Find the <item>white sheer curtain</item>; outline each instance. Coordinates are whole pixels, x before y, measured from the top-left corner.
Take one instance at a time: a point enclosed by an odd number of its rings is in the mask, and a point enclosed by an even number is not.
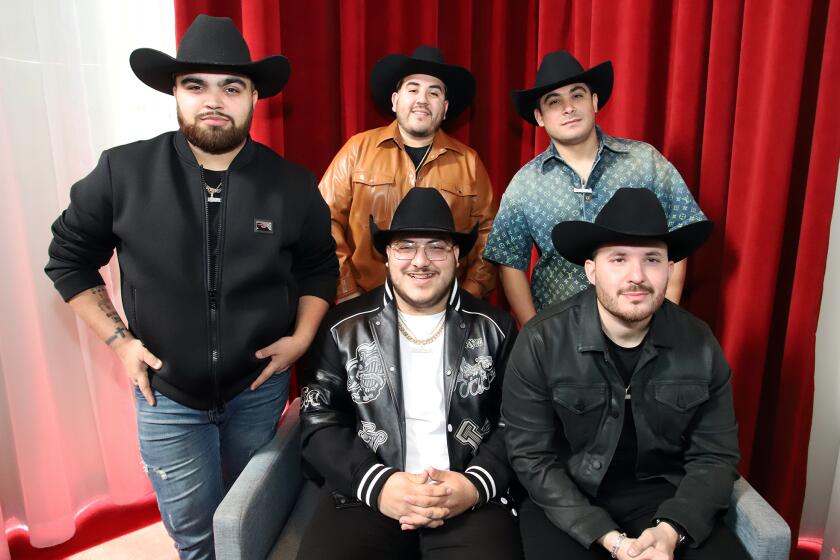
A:
[[[140,465],[131,391],[114,355],[79,322],[55,292],[43,272],[52,222],[68,202],[70,185],[90,171],[104,148],[155,135],[176,125],[173,99],[143,86],[130,71],[127,57],[134,48],[145,46],[175,53],[174,6],[172,0],[22,0],[4,2],[0,26],[0,213],[0,261],[4,269],[0,277],[0,518],[6,530],[27,527],[33,546],[43,547],[63,542],[75,533],[74,518],[80,510],[101,499],[120,505],[137,500],[151,491]],[[118,285],[115,262],[102,271],[110,286]],[[0,543],[0,558],[9,557],[4,530]]]

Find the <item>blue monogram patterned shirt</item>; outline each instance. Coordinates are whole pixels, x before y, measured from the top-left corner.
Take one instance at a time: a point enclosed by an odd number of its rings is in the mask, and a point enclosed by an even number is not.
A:
[[[589,284],[582,267],[565,260],[555,251],[551,239],[551,230],[560,221],[579,220],[592,221],[616,190],[623,187],[648,188],[656,194],[664,207],[670,230],[706,219],[679,173],[655,148],[644,142],[612,137],[597,129],[599,148],[589,179],[584,186],[580,177],[561,157],[552,142],[545,151],[530,161],[517,172],[501,198],[500,207],[483,253],[485,259],[524,271],[528,271],[533,243],[538,247],[539,259],[532,274],[531,287],[534,304],[537,310],[570,297],[585,289]],[[574,189],[590,188],[592,193],[575,193]]]

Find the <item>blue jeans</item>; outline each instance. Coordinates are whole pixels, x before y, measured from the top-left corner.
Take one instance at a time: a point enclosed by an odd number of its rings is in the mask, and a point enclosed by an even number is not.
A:
[[[150,406],[137,388],[135,396],[141,457],[155,492],[163,523],[175,543],[181,559],[214,559],[212,517],[225,493],[256,451],[271,439],[288,395],[290,373],[286,371],[271,377],[254,392],[248,388],[226,403],[224,409],[196,410],[180,404],[155,391],[156,406]]]

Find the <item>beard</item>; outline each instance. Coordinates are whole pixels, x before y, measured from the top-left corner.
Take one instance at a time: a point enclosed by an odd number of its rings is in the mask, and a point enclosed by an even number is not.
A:
[[[452,288],[454,278],[447,284],[442,284],[422,299],[418,299],[414,298],[405,292],[394,280],[392,272],[388,269],[387,274],[391,285],[395,293],[402,300],[415,309],[427,309],[435,307],[447,299]],[[411,273],[422,273],[426,270],[412,270]],[[407,275],[404,271],[402,274]]]
[[[656,292],[651,286],[641,285],[632,285],[627,288],[621,289],[614,295],[608,293],[600,287],[596,285],[596,295],[598,301],[604,309],[617,318],[627,323],[634,323],[646,320],[652,316],[656,310],[660,308],[664,301],[665,297],[665,291]],[[626,292],[637,292],[643,291],[653,295],[652,299],[648,302],[636,304],[632,304],[628,307],[624,308],[620,307],[620,295]]]
[[[216,111],[209,111],[198,114],[192,123],[187,123],[184,119],[179,106],[177,108],[177,118],[181,131],[190,143],[204,152],[215,155],[223,154],[231,151],[240,146],[248,136],[253,116],[253,107],[249,112],[244,122],[238,126],[235,120],[230,115]],[[211,114],[218,115],[229,119],[229,126],[202,126],[200,119]]]

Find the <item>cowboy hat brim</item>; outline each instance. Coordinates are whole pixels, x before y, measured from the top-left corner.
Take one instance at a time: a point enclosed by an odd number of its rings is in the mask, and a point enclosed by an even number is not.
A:
[[[421,233],[444,235],[449,236],[459,248],[460,252],[460,258],[466,257],[474,246],[478,236],[478,223],[476,223],[468,233],[454,232],[440,228],[410,228],[393,230],[381,229],[377,226],[372,216],[370,216],[369,223],[373,244],[377,251],[387,258],[386,246],[387,247],[394,235],[410,233],[415,234],[423,234]]]
[[[404,77],[415,74],[427,74],[438,78],[446,85],[447,91],[448,109],[446,114],[449,119],[454,119],[468,107],[474,97],[475,89],[475,81],[471,73],[466,69],[462,67],[418,59],[402,54],[389,54],[380,59],[374,66],[371,73],[370,82],[373,99],[377,106],[388,115],[393,114],[391,96],[396,89],[397,83]]]
[[[133,51],[130,56],[130,66],[137,77],[144,83],[155,90],[168,94],[173,95],[174,77],[179,74],[203,71],[217,73],[228,73],[246,76],[252,80],[260,98],[268,98],[280,92],[290,77],[290,65],[287,58],[281,55],[270,56],[255,62],[237,65],[179,61],[167,54],[150,48],[141,48]]]
[[[552,242],[558,253],[568,261],[581,266],[590,259],[598,248],[605,244],[631,240],[656,240],[664,242],[668,248],[668,261],[677,262],[687,257],[703,244],[711,235],[714,223],[706,219],[682,227],[661,235],[624,232],[604,227],[590,222],[578,221],[559,222],[552,230]]]
[[[598,95],[598,110],[605,106],[611,95],[614,77],[613,68],[611,61],[606,61],[579,74],[554,82],[533,88],[522,90],[515,90],[511,92],[512,100],[517,111],[523,119],[534,125],[538,124],[534,116],[534,111],[540,98],[548,92],[568,84],[580,82],[586,83],[592,92]]]

